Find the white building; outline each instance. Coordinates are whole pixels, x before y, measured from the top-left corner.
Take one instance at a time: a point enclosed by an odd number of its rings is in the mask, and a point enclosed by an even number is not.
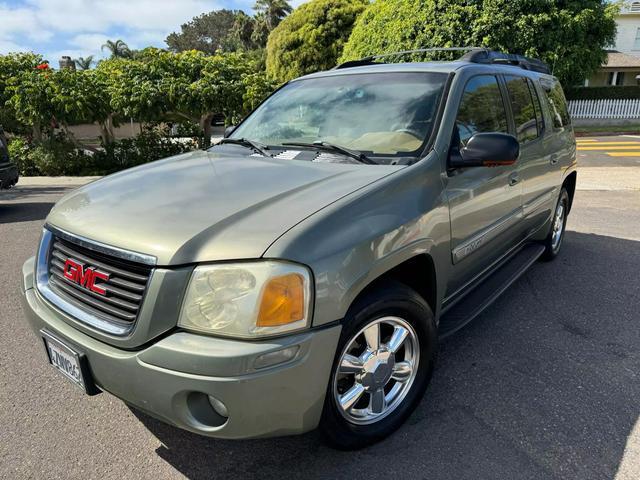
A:
[[[617,26],[617,35],[614,50],[626,54],[640,57],[640,1],[634,0],[627,3],[622,7],[621,11],[616,20]]]
[[[585,81],[585,86],[621,86],[640,85],[640,0],[633,0],[625,3],[616,19],[617,31],[615,43],[609,51],[607,61],[601,69]]]

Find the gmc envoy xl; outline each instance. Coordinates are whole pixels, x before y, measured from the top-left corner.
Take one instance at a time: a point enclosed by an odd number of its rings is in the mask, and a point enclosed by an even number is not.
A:
[[[379,440],[398,428],[420,402],[432,374],[438,341],[471,321],[538,259],[552,260],[560,250],[576,184],[576,146],[562,87],[539,60],[481,49],[466,49],[461,59],[449,62],[383,63],[384,55],[343,64],[330,71],[309,75],[285,84],[212,148],[142,165],[93,182],[63,197],[47,217],[37,255],[24,263],[22,288],[25,313],[55,369],[89,394],[109,392],[133,407],[180,428],[211,437],[244,438],[297,434],[319,427],[330,445],[345,449],[358,448]]]

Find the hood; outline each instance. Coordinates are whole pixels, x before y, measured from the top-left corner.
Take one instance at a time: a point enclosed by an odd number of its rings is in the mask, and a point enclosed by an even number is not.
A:
[[[157,257],[157,265],[174,265],[219,260],[259,258],[276,239],[293,226],[334,201],[401,168],[396,166],[377,166],[325,163],[246,156],[240,156],[198,151],[151,163],[109,176],[76,190],[59,201],[48,216],[47,223],[74,234],[109,245]]]

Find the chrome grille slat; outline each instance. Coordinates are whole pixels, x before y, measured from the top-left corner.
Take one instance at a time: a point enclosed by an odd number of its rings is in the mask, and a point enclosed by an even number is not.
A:
[[[54,235],[48,257],[49,286],[55,293],[89,314],[100,318],[115,325],[132,325],[139,313],[148,282],[152,272],[152,267],[119,258],[112,257],[104,253],[91,250],[87,245],[80,246]],[[65,277],[65,263],[68,259],[80,264],[85,268],[90,268],[109,275],[109,279],[105,281],[100,281],[99,286],[107,292],[103,296]]]
[[[138,305],[114,297],[104,296],[94,293],[74,284],[67,283],[64,278],[63,273],[56,270],[51,270],[50,273],[57,278],[60,282],[84,295],[87,295],[96,299],[98,299],[104,302],[135,313],[138,311]]]
[[[105,289],[110,293],[114,295],[123,299],[139,303],[142,299],[142,295],[137,294],[129,292],[111,285],[105,285]],[[50,273],[58,276],[62,278],[64,270],[64,265],[61,261],[56,259],[52,259],[51,264],[52,267],[56,267],[56,269],[52,268],[50,269]],[[115,283],[111,277],[110,283]],[[144,287],[139,287],[142,289],[139,291],[144,291]],[[100,299],[105,297],[99,296]],[[137,306],[134,306],[137,310]]]
[[[83,255],[80,251],[72,249],[58,241],[55,241],[53,245],[52,255],[57,257],[64,261],[68,258],[71,257],[79,261],[88,263],[110,274],[121,276],[131,281],[145,283],[149,277],[135,273],[123,270],[100,261],[98,255],[103,256],[99,254],[95,254],[95,257],[90,257]],[[66,256],[55,253],[57,249],[64,254],[66,254]]]
[[[59,289],[85,304],[86,304],[98,310],[112,315],[122,320],[133,322],[137,318],[135,314],[125,312],[113,307],[111,307],[90,297],[85,296],[84,294],[55,277],[51,277],[49,282]]]

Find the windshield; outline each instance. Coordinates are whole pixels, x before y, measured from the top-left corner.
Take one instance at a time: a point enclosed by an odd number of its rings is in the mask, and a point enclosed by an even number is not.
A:
[[[310,143],[320,141],[326,142],[375,155],[417,154],[429,136],[446,79],[446,74],[434,73],[376,73],[369,74],[340,75],[295,81],[285,86],[268,99],[233,132],[231,138],[244,138],[274,146],[292,142]]]

